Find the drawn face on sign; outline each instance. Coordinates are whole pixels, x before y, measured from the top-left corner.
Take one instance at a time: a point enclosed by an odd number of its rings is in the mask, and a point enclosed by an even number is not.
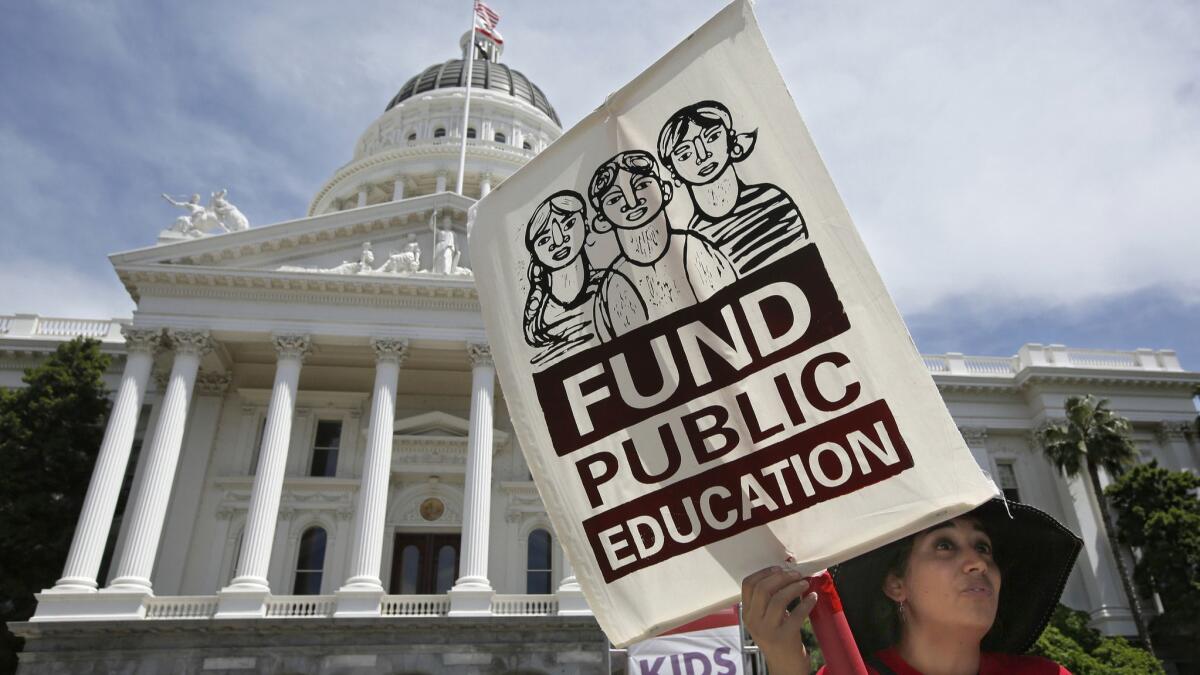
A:
[[[717,120],[713,120],[713,125],[705,126],[690,120],[681,137],[670,152],[671,162],[675,172],[683,182],[691,184],[705,184],[714,180],[726,169],[730,162],[730,138],[728,130]]]
[[[632,151],[618,156],[598,169],[592,181],[593,198],[598,197],[600,214],[603,219],[621,229],[638,229],[649,223],[661,214],[670,197],[670,189],[658,178],[653,157],[643,151]]]
[[[580,201],[579,208],[572,210],[563,209],[552,202],[547,202],[548,208],[544,218],[535,219],[530,222],[530,249],[540,264],[552,270],[561,269],[575,260],[582,252],[586,236],[585,219]]]

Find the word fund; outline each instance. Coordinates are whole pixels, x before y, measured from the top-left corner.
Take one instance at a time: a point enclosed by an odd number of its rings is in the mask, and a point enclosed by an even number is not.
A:
[[[584,533],[606,582],[884,480],[914,466],[911,455],[886,400],[865,401],[849,355],[825,344],[851,327],[815,244],[810,244],[730,284],[710,298],[535,373],[535,386],[557,456],[571,463],[594,514],[583,522]],[[605,487],[620,477],[658,488],[625,502],[606,498]],[[589,446],[612,436],[620,441],[602,449]]]

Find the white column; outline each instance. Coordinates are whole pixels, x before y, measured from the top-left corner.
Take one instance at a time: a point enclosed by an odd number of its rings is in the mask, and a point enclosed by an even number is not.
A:
[[[444,171],[437,174],[435,180],[435,193],[438,193],[446,191],[446,184],[447,176]]]
[[[488,579],[488,552],[489,542],[493,432],[493,402],[495,369],[488,345],[470,344],[468,350],[473,366],[467,461],[465,472],[465,490],[461,544],[460,577],[449,593],[451,600],[450,615],[467,616],[489,615],[491,596],[494,592]]]
[[[131,506],[127,510],[129,521],[127,536],[119,553],[115,576],[110,586],[115,591],[151,593],[152,587],[151,576],[175,476],[193,389],[201,358],[212,347],[208,331],[171,331],[168,335],[175,354],[158,422],[147,452],[145,476],[140,489],[134,494]]]
[[[404,199],[406,178],[402,175],[395,178],[394,183],[394,192],[392,201],[400,201]]]
[[[196,519],[207,485],[203,478],[214,455],[223,402],[232,380],[232,374],[225,371],[210,371],[202,369],[197,375],[186,435],[183,441],[177,475],[181,477],[172,493],[160,550],[153,574],[156,594],[187,595],[191,592],[208,592],[212,586],[195,586],[194,571],[210,564],[209,556],[197,552],[210,550],[211,521]]]
[[[276,372],[260,451],[258,468],[253,482],[237,569],[237,575],[228,587],[220,592],[218,616],[261,616],[265,608],[262,602],[269,593],[268,575],[284,480],[299,378],[303,359],[310,349],[310,338],[306,336],[274,336],[273,341],[277,354]]]
[[[384,591],[380,576],[388,492],[390,479],[394,430],[395,402],[399,371],[407,352],[407,339],[374,339],[371,344],[376,354],[376,375],[373,391],[369,428],[360,489],[355,512],[348,578],[338,593],[336,616],[378,616]]]
[[[97,577],[131,451],[137,423],[153,361],[153,355],[159,344],[160,330],[145,330],[122,327],[125,338],[127,358],[121,382],[114,402],[61,578],[52,590],[56,592],[91,592],[97,589]]]
[[[1171,453],[1170,460],[1176,470],[1195,470],[1197,467],[1185,435],[1192,429],[1192,423],[1187,421],[1162,421],[1160,424],[1159,435],[1166,449]]]
[[[556,594],[558,598],[558,614],[570,616],[588,615],[592,614],[575,576],[570,562],[564,549],[562,557],[564,575]]]
[[[1084,547],[1076,568],[1084,573],[1083,581],[1091,601],[1091,607],[1087,608],[1091,616],[1091,625],[1106,635],[1130,635],[1137,634],[1128,600],[1124,593],[1111,548],[1103,528],[1103,521],[1095,494],[1086,473],[1059,483],[1066,493],[1067,508],[1071,509],[1077,525],[1077,532],[1084,541]]]
[[[364,185],[359,188],[357,194],[357,202],[356,207],[361,208],[366,206],[367,202],[369,187]]]
[[[480,181],[480,198],[487,196],[490,192],[492,188],[492,177],[490,173],[485,172],[481,174]]]

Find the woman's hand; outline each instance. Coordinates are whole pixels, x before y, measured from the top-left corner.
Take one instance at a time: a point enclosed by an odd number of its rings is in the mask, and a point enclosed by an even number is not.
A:
[[[770,675],[808,675],[811,671],[809,657],[801,639],[801,626],[817,603],[817,594],[809,592],[809,584],[799,572],[785,570],[779,567],[770,567],[744,578],[742,585],[742,615],[744,624],[766,660]],[[786,607],[796,599],[802,599],[790,613]]]

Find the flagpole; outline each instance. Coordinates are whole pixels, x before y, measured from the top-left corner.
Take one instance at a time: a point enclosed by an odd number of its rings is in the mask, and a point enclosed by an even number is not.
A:
[[[467,134],[469,119],[470,97],[475,46],[476,21],[475,16],[475,0],[471,0],[472,8],[471,33],[466,54],[467,65],[466,76],[466,87],[461,135],[461,146],[456,191],[459,195],[463,195],[463,190],[467,142]]]

